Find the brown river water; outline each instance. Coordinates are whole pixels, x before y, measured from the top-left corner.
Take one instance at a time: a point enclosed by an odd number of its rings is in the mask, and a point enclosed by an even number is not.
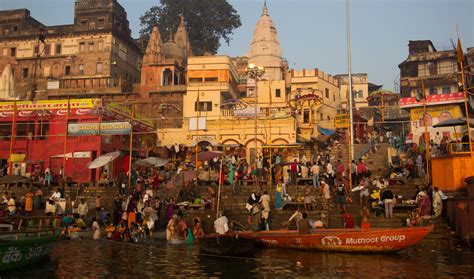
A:
[[[193,278],[205,278],[209,277],[222,278],[296,278],[300,277],[333,278],[347,277],[378,278],[474,278],[474,251],[443,241],[426,240],[414,248],[390,255],[331,253],[276,249],[257,250],[255,256],[243,258],[230,258],[201,255],[196,247],[187,245],[171,246],[162,241],[157,241],[152,244],[128,244],[102,240],[96,241],[86,239],[60,241],[48,258],[34,265],[0,274],[0,278],[157,278],[182,277]]]

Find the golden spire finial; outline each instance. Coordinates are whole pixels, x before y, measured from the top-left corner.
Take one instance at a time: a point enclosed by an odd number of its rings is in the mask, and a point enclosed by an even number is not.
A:
[[[264,0],[264,4],[263,9],[262,16],[268,16],[269,14],[268,15],[268,10],[266,0]]]

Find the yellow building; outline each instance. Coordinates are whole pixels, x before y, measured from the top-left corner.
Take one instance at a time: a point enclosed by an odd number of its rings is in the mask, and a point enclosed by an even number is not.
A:
[[[352,83],[354,103],[354,108],[358,109],[359,108],[368,107],[368,101],[367,99],[369,95],[369,88],[368,77],[367,73],[353,73],[352,76]],[[340,91],[341,105],[343,109],[348,109],[348,74],[341,74],[339,75],[335,75],[334,78],[337,79],[340,85]]]
[[[297,125],[299,132],[299,137],[301,141],[308,141],[319,136],[320,132],[318,128],[331,129],[335,129],[334,124],[334,119],[340,104],[339,91],[339,85],[337,80],[331,76],[317,69],[304,69],[302,70],[291,70],[291,91],[289,97],[290,105],[296,108],[297,114]]]
[[[244,148],[248,159],[253,162],[255,147],[255,107],[250,98],[239,99],[237,95],[237,72],[231,58],[227,56],[202,56],[188,58],[188,71],[187,76],[188,80],[187,91],[183,103],[183,129],[165,129],[158,131],[159,145],[166,146],[180,144],[187,146],[193,146],[197,144],[203,148],[213,146],[213,147],[240,146]],[[269,82],[259,82],[259,92],[262,102],[259,97],[257,124],[257,143],[258,151],[260,155],[262,145],[273,144],[285,144],[296,143],[296,133],[295,120],[291,116],[291,111],[287,108],[273,106],[269,107],[270,99],[269,92],[275,94],[277,87]],[[283,97],[274,97],[282,103]],[[285,94],[283,89],[280,94]]]

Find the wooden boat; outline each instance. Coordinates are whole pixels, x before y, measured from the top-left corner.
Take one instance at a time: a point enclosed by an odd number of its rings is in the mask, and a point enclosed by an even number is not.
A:
[[[257,242],[265,247],[288,248],[295,249],[324,251],[347,252],[365,252],[369,253],[392,252],[396,252],[413,246],[423,240],[426,235],[432,231],[433,225],[426,227],[385,228],[359,229],[318,229],[314,230],[309,234],[300,234],[295,230],[260,231],[261,232],[250,233],[250,237],[255,237]]]
[[[55,217],[42,217],[21,218],[15,218],[20,221],[18,223],[18,228],[14,229],[13,226],[13,222],[11,227],[5,226],[7,223],[3,220],[3,228],[7,230],[0,231],[0,271],[16,268],[34,263],[46,257],[53,248],[59,238],[59,231],[55,228],[41,228],[42,219],[49,219]],[[21,227],[25,220],[30,220],[33,219],[39,219],[39,227],[33,228]],[[11,221],[11,218],[6,221]]]
[[[255,245],[255,239],[250,232],[238,233],[240,232],[228,232],[222,235],[216,233],[208,234],[198,238],[199,247],[201,252],[210,254],[230,256],[236,256],[243,255],[251,253],[254,249]]]

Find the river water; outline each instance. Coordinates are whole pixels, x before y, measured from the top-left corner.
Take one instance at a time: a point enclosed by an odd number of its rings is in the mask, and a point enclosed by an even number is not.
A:
[[[259,278],[330,277],[395,278],[418,278],[449,277],[453,278],[466,277],[471,278],[474,274],[474,251],[450,244],[449,242],[426,240],[415,248],[390,255],[365,255],[298,251],[294,250],[272,249],[258,250],[254,256],[246,258],[229,258],[201,255],[196,247],[184,245],[170,246],[162,241],[156,241],[153,245],[143,244],[127,244],[103,240],[95,241],[88,239],[78,240],[60,241],[47,259],[27,268],[0,273],[0,278],[84,278],[88,277],[105,278],[150,278],[186,277]]]

